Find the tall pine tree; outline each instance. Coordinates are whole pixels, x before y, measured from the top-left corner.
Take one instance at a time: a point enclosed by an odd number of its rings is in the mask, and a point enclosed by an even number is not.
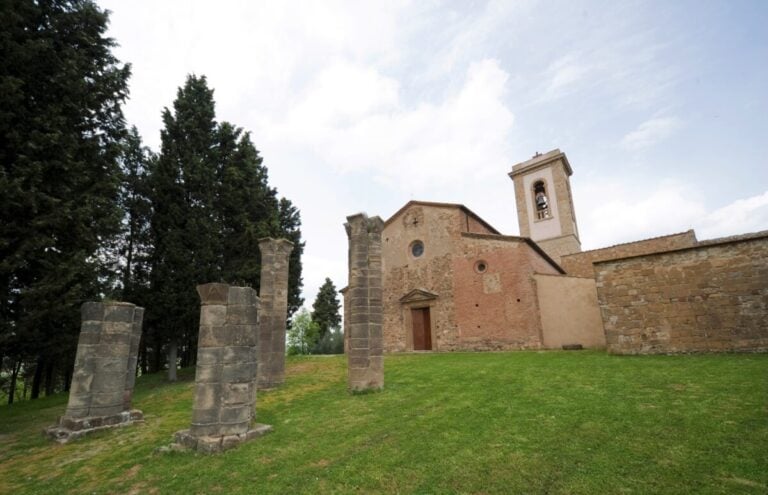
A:
[[[119,181],[118,158],[125,125],[120,107],[126,96],[130,70],[112,55],[113,40],[104,37],[109,16],[92,2],[83,0],[38,2],[27,0],[11,0],[0,3],[0,217],[0,354],[14,373],[34,370],[33,397],[40,393],[41,381],[47,378],[49,391],[55,376],[66,376],[74,357],[79,321],[79,304],[99,296],[111,276],[110,266],[99,251],[118,231],[120,218],[116,203]],[[15,390],[10,390],[9,401],[13,400]]]

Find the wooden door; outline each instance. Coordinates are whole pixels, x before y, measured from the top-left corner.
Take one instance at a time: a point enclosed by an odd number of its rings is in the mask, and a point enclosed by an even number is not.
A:
[[[432,350],[431,339],[430,308],[419,308],[417,309],[412,309],[413,346],[413,350]]]

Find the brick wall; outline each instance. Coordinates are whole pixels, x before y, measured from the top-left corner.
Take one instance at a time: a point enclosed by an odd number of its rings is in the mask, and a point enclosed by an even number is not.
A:
[[[560,260],[560,265],[568,275],[580,277],[594,277],[593,263],[608,260],[642,255],[694,246],[697,242],[693,229],[685,232],[628,243],[562,256]]]
[[[724,351],[768,351],[768,231],[748,235],[702,242],[691,248],[601,262],[594,264],[597,289],[609,352],[620,354],[637,354]]]
[[[456,329],[452,339],[444,339],[443,348],[462,350],[501,350],[538,348],[542,346],[540,321],[533,278],[534,272],[559,273],[522,238],[516,237],[464,234],[453,258],[452,266],[454,293],[453,298]],[[484,272],[477,271],[478,262],[484,264]]]

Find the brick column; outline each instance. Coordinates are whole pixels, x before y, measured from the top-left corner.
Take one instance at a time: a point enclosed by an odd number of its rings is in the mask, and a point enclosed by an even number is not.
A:
[[[258,388],[271,388],[283,384],[285,377],[285,347],[288,298],[289,257],[293,249],[293,243],[286,239],[263,238],[258,241],[261,254],[260,298],[259,339]]]
[[[254,289],[246,287],[231,287],[227,284],[211,283],[196,287],[201,300],[200,325],[192,421],[190,429],[177,432],[175,437],[178,444],[204,452],[217,452],[231,447],[269,431],[271,427],[264,425],[252,425],[256,400],[256,376],[258,353],[258,320],[259,300]]]
[[[349,332],[348,367],[348,386],[351,391],[377,390],[383,388],[384,379],[383,372],[382,299],[381,235],[383,228],[383,221],[378,217],[368,218],[364,213],[347,217],[345,227],[349,241],[349,279],[346,299],[349,303],[349,324],[345,325]]]
[[[139,343],[144,309],[129,303],[119,302],[102,303],[86,302],[81,307],[81,328],[66,414],[60,418],[58,424],[46,430],[47,435],[58,442],[63,443],[97,430],[130,424],[143,419],[141,411],[131,409]]]

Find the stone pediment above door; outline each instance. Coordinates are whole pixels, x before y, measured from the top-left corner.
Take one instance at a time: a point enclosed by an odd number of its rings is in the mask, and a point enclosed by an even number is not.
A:
[[[432,292],[425,289],[414,289],[406,294],[400,298],[400,303],[409,303],[427,301],[433,300],[437,298],[439,294]]]

